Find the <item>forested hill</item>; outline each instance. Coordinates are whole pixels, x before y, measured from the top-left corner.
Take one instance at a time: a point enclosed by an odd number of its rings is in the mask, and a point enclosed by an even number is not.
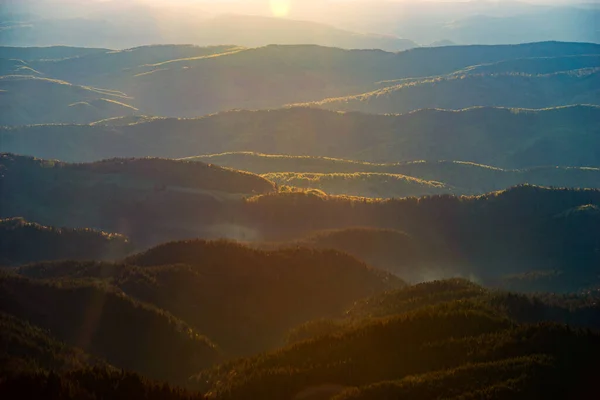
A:
[[[232,111],[194,119],[154,119],[122,126],[90,125],[48,125],[8,128],[0,128],[0,137],[5,151],[70,161],[90,161],[113,157],[135,157],[146,156],[178,158],[235,151],[251,151],[272,154],[322,156],[376,162],[395,162],[417,160],[442,160],[465,161],[505,168],[519,168],[550,165],[573,166],[591,166],[600,165],[596,152],[600,115],[600,108],[595,106],[574,106],[539,110],[531,110],[485,107],[458,111],[426,110],[400,115],[372,115],[357,113],[343,113],[307,108],[297,108],[257,111]]]
[[[596,190],[553,189],[524,185],[480,196],[466,197],[443,195],[415,198],[369,200],[365,198],[332,196],[320,191],[283,188],[276,192],[272,183],[256,176],[190,162],[165,161],[173,170],[198,171],[186,185],[176,187],[177,173],[168,181],[145,181],[143,173],[154,164],[154,160],[131,161],[132,165],[144,166],[138,171],[110,162],[75,165],[14,157],[12,162],[5,163],[2,198],[2,217],[20,216],[42,224],[78,228],[92,227],[129,236],[137,249],[174,239],[223,237],[253,242],[294,240],[319,230],[358,227],[393,229],[407,233],[415,250],[399,260],[393,250],[396,244],[383,248],[378,257],[353,253],[395,273],[413,262],[414,269],[408,274],[415,282],[433,276],[474,276],[492,286],[520,285],[527,290],[567,291],[585,289],[595,285],[598,259],[598,223],[600,196]],[[228,178],[250,185],[245,193],[228,193]],[[354,240],[350,235],[346,243],[335,247],[346,251],[367,242]],[[22,181],[37,182],[31,186],[22,186]],[[405,246],[401,239],[397,247]]]
[[[21,218],[0,219],[0,265],[6,266],[24,264],[36,261],[47,260],[80,259],[118,259],[123,257],[133,250],[133,245],[126,236],[88,229],[73,229],[49,227],[27,221]]]
[[[481,194],[527,183],[540,186],[580,188],[597,188],[600,181],[600,169],[588,167],[572,167],[550,166],[519,169],[503,169],[480,164],[456,161],[420,161],[382,164],[323,157],[276,155],[248,152],[230,152],[187,158],[185,160],[195,160],[256,173],[281,185],[299,186],[308,189],[318,189],[330,194],[341,194],[366,197],[396,197],[419,196],[442,193],[463,194]]]

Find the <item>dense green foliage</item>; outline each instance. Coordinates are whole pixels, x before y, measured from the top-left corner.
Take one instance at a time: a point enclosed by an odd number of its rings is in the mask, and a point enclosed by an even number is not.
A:
[[[340,113],[308,108],[294,108],[269,111],[235,111],[189,120],[155,119],[148,122],[118,127],[102,126],[50,125],[0,129],[3,150],[40,157],[77,161],[88,161],[117,156],[136,157],[156,156],[177,158],[229,151],[253,151],[271,154],[305,155],[343,158],[376,162],[395,162],[421,160],[454,160],[472,162],[504,168],[522,168],[557,165],[570,167],[600,165],[596,150],[600,116],[600,108],[592,106],[575,106],[536,111],[496,108],[475,108],[456,112],[437,110],[425,110],[403,115],[372,115],[356,113]],[[67,148],[56,143],[70,143]],[[395,172],[413,176],[409,173]]]
[[[34,223],[28,222],[21,218],[11,218],[7,219],[0,219],[0,265],[15,265],[47,260],[74,259],[116,259],[124,257],[133,250],[133,246],[125,236],[117,234],[109,234],[104,232],[87,229],[74,229],[47,227]]]

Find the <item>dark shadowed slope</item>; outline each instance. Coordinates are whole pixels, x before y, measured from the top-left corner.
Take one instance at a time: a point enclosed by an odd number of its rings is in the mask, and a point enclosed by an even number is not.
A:
[[[0,295],[2,299],[0,310],[21,318],[51,332],[57,338],[73,346],[79,347],[92,355],[100,357],[118,367],[137,371],[153,378],[172,379],[181,379],[195,370],[212,364],[218,357],[217,349],[209,340],[201,336],[182,321],[151,305],[141,303],[105,284],[88,281],[37,281],[8,273],[0,275]]]
[[[135,114],[138,110],[130,104],[131,98],[120,92],[75,85],[62,81],[27,75],[11,75],[0,77],[0,125],[21,125],[47,123],[87,123],[111,117]]]
[[[0,129],[0,137],[4,151],[65,160],[86,161],[118,156],[155,156],[176,158],[235,151],[251,151],[272,154],[323,156],[377,162],[395,162],[417,160],[458,160],[508,168],[520,168],[549,165],[576,166],[600,166],[600,159],[597,153],[600,124],[600,108],[591,106],[577,106],[543,110],[527,110],[492,108],[477,108],[459,111],[424,110],[399,116],[352,113],[340,113],[308,108],[295,108],[266,111],[235,111],[189,120],[157,119],[144,123],[115,127],[96,125],[41,126]]]
[[[578,104],[600,104],[600,96],[597,89],[600,85],[600,69],[592,68],[545,75],[502,74],[498,75],[462,75],[414,81],[355,96],[329,99],[313,104],[327,109],[345,111],[357,111],[375,113],[403,113],[425,108],[460,109],[477,106],[531,108],[535,109]]]
[[[122,235],[106,233],[89,229],[74,229],[47,227],[34,223],[28,222],[21,218],[0,219],[0,266],[24,264],[37,261],[65,259],[117,259],[123,257],[132,251],[133,247],[127,238]]]
[[[70,347],[55,339],[46,331],[4,312],[0,312],[0,341],[1,345],[0,360],[0,374],[5,377],[29,371],[45,370],[66,371],[85,367],[89,365],[103,365],[104,363],[90,356],[79,349]]]
[[[546,398],[561,399],[592,390],[591,375],[587,363],[593,360],[600,349],[599,335],[589,332],[585,333],[554,324],[520,325],[511,320],[506,314],[484,304],[473,301],[459,288],[447,287],[460,300],[443,302],[427,307],[427,299],[415,299],[416,311],[399,311],[385,318],[364,318],[341,330],[324,333],[276,351],[228,363],[198,374],[198,387],[206,387],[218,399],[264,399],[299,398],[320,399],[324,398],[347,399],[376,399],[403,398],[418,399],[463,398],[523,399],[542,394]],[[572,352],[585,351],[575,358]]]
[[[179,237],[197,236],[206,226],[188,215],[204,215],[206,222],[214,220],[214,214],[225,202],[256,194],[274,191],[274,184],[256,175],[197,163],[158,159],[113,159],[90,164],[69,164],[2,153],[0,158],[1,178],[0,214],[2,218],[19,216],[47,225],[87,228],[92,227],[129,235],[135,231],[152,243]],[[170,220],[175,216],[173,211],[191,222],[182,232],[182,226]],[[152,216],[145,216],[141,225],[127,223],[130,219],[145,213],[152,208]],[[161,229],[150,229],[158,220],[165,224]],[[134,240],[137,246],[147,245],[147,241]]]
[[[334,251],[299,248],[270,251],[259,251],[235,243],[222,241],[212,242],[197,240],[165,244],[125,260],[123,264],[107,264],[78,262],[43,263],[19,268],[17,272],[33,279],[100,279],[117,287],[128,295],[166,310],[185,321],[198,331],[208,336],[229,356],[254,353],[279,346],[286,331],[296,325],[315,318],[332,317],[343,311],[347,305],[364,297],[404,286],[402,280],[382,271],[373,269],[349,255]]]

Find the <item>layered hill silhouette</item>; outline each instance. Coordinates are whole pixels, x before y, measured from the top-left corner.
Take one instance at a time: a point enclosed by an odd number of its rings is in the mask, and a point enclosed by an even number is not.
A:
[[[416,42],[390,34],[384,35],[341,29],[328,24],[303,20],[285,19],[254,15],[232,14],[223,14],[208,18],[200,17],[193,11],[188,15],[182,14],[169,21],[167,16],[159,13],[154,16],[129,15],[130,10],[118,10],[122,17],[108,20],[105,16],[98,18],[89,17],[85,18],[35,19],[24,22],[12,21],[3,21],[4,34],[0,43],[7,46],[51,46],[57,43],[61,43],[73,46],[90,46],[119,49],[153,43],[165,44],[172,43],[189,43],[201,46],[232,44],[255,47],[271,44],[312,44],[352,49],[378,48],[390,51],[401,51],[419,46]],[[70,54],[67,52],[57,52],[59,54]],[[49,51],[50,56],[56,53]],[[73,49],[72,54],[78,54]]]
[[[425,108],[460,109],[477,106],[493,106],[537,109],[576,104],[600,104],[596,89],[600,82],[600,68],[591,68],[543,75],[504,74],[494,75],[462,75],[414,81],[359,95],[326,100],[316,103],[315,106],[342,111],[357,111],[373,113],[404,113]]]
[[[91,125],[50,125],[26,127],[0,128],[0,137],[4,151],[70,161],[90,161],[113,157],[144,157],[148,156],[178,158],[227,152],[248,151],[273,154],[331,157],[382,163],[423,160],[429,161],[456,160],[513,169],[547,166],[592,167],[600,164],[595,148],[600,110],[597,106],[575,106],[541,110],[530,110],[499,108],[474,108],[460,111],[424,110],[401,115],[372,115],[357,113],[343,113],[307,108],[292,108],[267,111],[234,111],[193,119],[153,119],[143,123],[115,127],[99,124]],[[57,143],[69,143],[68,148]]]
[[[90,85],[117,89],[125,87],[128,79],[132,79],[133,76],[160,68],[171,63],[190,61],[200,58],[213,56],[219,54],[242,50],[243,48],[236,46],[226,45],[203,47],[188,45],[149,45],[123,50],[107,50],[59,59],[49,59],[42,58],[29,61],[27,65],[47,76],[68,81],[75,84]]]
[[[331,194],[343,194],[370,197],[400,197],[441,193],[468,194],[480,194],[526,183],[542,186],[585,188],[597,188],[600,181],[600,172],[597,168],[585,167],[535,167],[515,170],[498,168],[474,163],[454,161],[422,161],[381,164],[323,157],[275,155],[247,152],[232,152],[186,158],[186,160],[195,160],[259,174],[280,184],[285,184],[313,189],[319,189]],[[400,175],[419,179],[421,181],[398,179]],[[336,182],[342,182],[344,186],[340,187]],[[431,182],[436,193],[432,192]],[[415,184],[407,186],[411,182]]]
[[[6,266],[24,264],[39,261],[73,259],[120,259],[132,251],[133,247],[127,238],[122,235],[108,233],[87,229],[64,229],[45,226],[27,221],[21,218],[0,219],[0,265]]]
[[[0,118],[0,125],[21,125],[47,123],[88,123],[102,119],[119,116],[135,114],[138,110],[129,104],[132,99],[120,92],[74,85],[63,81],[28,75],[10,75],[0,77],[0,108],[2,112]]]
[[[508,46],[457,46],[413,49],[399,52],[387,52],[380,50],[351,50],[313,45],[274,45],[252,48],[229,45],[206,47],[183,45],[144,46],[118,51],[101,50],[62,59],[3,59],[0,68],[2,74],[19,75],[19,85],[35,85],[41,100],[60,89],[75,88],[79,85],[94,92],[108,93],[106,97],[80,99],[72,94],[57,95],[59,101],[38,103],[36,97],[19,95],[24,89],[3,92],[9,117],[0,122],[5,125],[20,125],[48,122],[86,122],[134,114],[177,117],[194,117],[234,109],[277,108],[287,104],[316,103],[329,108],[398,113],[425,107],[460,108],[485,105],[536,108],[584,103],[597,104],[594,92],[599,44],[542,42]],[[125,109],[107,109],[106,99],[118,101]],[[512,89],[513,85],[525,88],[533,94],[524,97]],[[58,81],[69,82],[71,86],[47,86]],[[78,107],[65,110],[59,108],[74,104]],[[40,49],[40,57],[48,53],[48,49]],[[11,54],[13,48],[4,48],[6,53]],[[16,78],[2,78],[13,82]]]
[[[291,46],[267,46],[186,63],[184,70],[179,64],[164,65],[155,72],[138,76],[120,89],[137,99],[135,105],[147,114],[190,117],[232,109],[255,109],[279,107],[284,104],[308,101],[319,101],[329,97],[348,96],[372,91],[387,85],[385,81],[407,78],[426,77],[448,74],[470,66],[526,57],[556,57],[568,55],[600,54],[598,45],[549,42],[509,46],[474,46],[427,48],[419,48],[397,53],[390,53],[379,50],[355,50],[351,51],[325,47],[301,45]],[[572,104],[563,96],[555,100],[558,105]],[[552,86],[552,80],[545,80],[544,84]],[[418,97],[412,109],[418,108]],[[497,97],[501,99],[503,94],[498,92]],[[515,103],[507,106],[520,106]]]
[[[78,57],[95,54],[105,53],[110,50],[101,48],[85,47],[57,46],[32,47],[22,47],[0,46],[0,58],[5,59],[13,59],[26,61],[41,60],[58,60],[67,58]]]
[[[484,195],[468,197],[436,195],[419,198],[385,199],[333,196],[318,190],[276,189],[273,183],[258,176],[198,163],[148,159],[136,160],[116,160],[87,164],[62,164],[5,154],[2,184],[2,218],[20,216],[42,224],[75,228],[91,227],[127,235],[138,249],[173,239],[224,237],[257,243],[265,241],[293,241],[321,230],[361,227],[398,230],[409,235],[417,250],[414,257],[407,253],[407,259],[399,258],[393,247],[404,248],[402,243],[392,244],[374,258],[366,254],[352,253],[390,271],[409,267],[406,278],[417,281],[430,277],[473,276],[490,285],[535,290],[569,291],[590,288],[597,282],[598,212],[598,190],[553,189],[526,185]],[[347,244],[336,248],[345,251],[363,246],[366,240],[356,240],[349,234]],[[374,235],[373,242],[380,242],[376,230],[364,235]]]
[[[78,347],[95,356],[99,357],[120,368],[136,370],[150,377],[175,380],[215,362],[219,356],[214,344],[194,331],[182,321],[152,305],[144,304],[106,285],[74,280],[52,281],[31,280],[11,273],[0,272],[0,292],[3,300],[1,310],[49,331],[57,338],[72,346]]]

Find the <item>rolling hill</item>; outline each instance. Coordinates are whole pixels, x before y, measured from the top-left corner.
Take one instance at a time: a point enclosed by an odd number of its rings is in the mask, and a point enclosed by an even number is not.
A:
[[[125,162],[116,160],[80,165],[65,164],[5,155],[2,185],[2,218],[18,216],[47,225],[81,228],[90,227],[128,235],[139,250],[165,241],[192,238],[228,238],[260,244],[265,241],[289,242],[300,239],[315,231],[356,227],[390,229],[408,234],[419,250],[406,276],[418,280],[441,276],[473,276],[489,285],[517,287],[527,290],[571,291],[591,288],[597,283],[598,241],[598,190],[551,189],[526,185],[484,195],[468,197],[442,195],[397,199],[371,199],[328,195],[318,190],[276,190],[273,183],[257,176],[195,163],[147,160]],[[382,250],[376,262],[369,258],[376,266],[393,270],[405,268],[394,251],[387,253]],[[351,239],[348,246],[338,248],[347,251],[356,245]],[[238,193],[242,185],[248,185],[244,193]],[[32,185],[21,185],[25,180]]]
[[[323,157],[275,155],[248,152],[233,152],[185,158],[190,161],[195,160],[259,174],[280,184],[285,183],[274,178],[280,176],[286,178],[289,184],[303,184],[307,187],[313,187],[335,195],[330,187],[325,185],[318,180],[314,182],[307,180],[303,175],[330,178],[336,176],[359,176],[368,181],[369,176],[402,175],[426,181],[442,182],[445,186],[441,188],[441,192],[460,194],[480,194],[526,183],[541,186],[584,188],[597,188],[600,184],[600,172],[597,168],[583,167],[536,167],[512,170],[465,162],[453,161],[422,161],[381,164]],[[353,195],[369,197],[370,189],[364,185],[352,186]],[[383,197],[393,197],[394,191],[378,192]],[[422,193],[426,194],[426,187],[421,187]],[[409,192],[395,192],[396,196]],[[372,186],[378,184],[375,179]]]
[[[256,109],[280,107],[284,104],[323,100],[327,98],[354,95],[372,91],[389,84],[384,82],[397,79],[436,76],[451,73],[470,66],[526,57],[556,57],[568,55],[600,54],[599,45],[549,42],[510,46],[459,46],[432,48],[419,48],[397,53],[389,53],[378,50],[344,50],[324,47],[300,45],[260,47],[186,63],[184,68],[177,64],[165,65],[154,72],[136,76],[120,89],[136,99],[135,105],[147,114],[186,117],[191,117],[233,109]],[[555,105],[566,105],[566,97],[557,98]],[[421,108],[418,97],[412,104],[412,109]],[[495,98],[503,96],[501,91]],[[574,93],[581,89],[572,88]]]
[[[44,226],[26,221],[21,218],[11,218],[7,219],[0,219],[0,266],[25,264],[37,261],[69,259],[120,259],[132,251],[133,247],[127,238],[122,235],[108,233],[86,229],[84,230],[64,229]]]
[[[132,99],[120,92],[74,85],[63,81],[28,75],[11,75],[0,77],[0,125],[21,125],[47,123],[88,123],[107,118],[135,114],[139,110],[128,104]]]
[[[313,45],[273,45],[251,48],[228,45],[201,47],[185,45],[142,46],[126,50],[97,52],[58,60],[2,61],[0,68],[1,73],[28,75],[27,82],[34,80],[43,98],[46,89],[39,87],[42,82],[70,82],[87,88],[98,87],[111,89],[120,99],[113,99],[133,108],[121,115],[141,114],[153,116],[194,117],[227,110],[276,108],[288,104],[323,102],[330,108],[365,108],[377,112],[400,112],[426,107],[462,108],[477,105],[495,105],[536,108],[577,103],[597,103],[593,90],[597,74],[592,67],[598,67],[595,55],[600,54],[599,44],[543,42],[509,46],[457,46],[413,49],[399,52],[387,52],[380,50],[351,50]],[[86,116],[101,106],[82,99],[72,99],[64,105],[90,103],[91,111],[81,107],[66,117],[55,110],[51,113],[43,112],[48,103],[28,105],[34,99],[8,96],[6,105],[17,118],[5,119],[4,123],[13,125],[47,122],[89,122],[119,116],[118,110]],[[511,85],[520,85],[536,92],[531,96],[515,96]],[[335,99],[348,97],[347,102],[360,101],[360,105],[336,105]],[[514,74],[515,69],[529,72],[532,76]],[[64,101],[57,95],[57,108]],[[362,103],[375,96],[376,100],[369,100],[369,107]],[[29,105],[29,113],[21,111]]]
[[[251,354],[276,347],[282,343],[285,332],[298,324],[317,318],[332,317],[342,312],[347,305],[362,298],[406,285],[402,280],[388,273],[368,267],[360,261],[346,254],[329,250],[313,250],[302,248],[260,251],[231,242],[194,240],[192,241],[167,243],[114,264],[91,262],[62,262],[34,264],[16,269],[17,273],[30,279],[58,281],[70,280],[102,282],[114,291],[165,310],[189,324],[194,330],[207,336],[217,345],[224,356],[229,357]],[[170,345],[164,344],[165,352]]]
[[[333,195],[343,195],[369,197],[373,198],[419,196],[439,194],[452,192],[452,188],[447,186],[442,183],[433,181],[427,181],[399,174],[379,173],[305,173],[286,172],[282,173],[269,173],[261,176],[281,186],[289,186],[304,189],[318,189]]]
[[[567,398],[575,394],[586,393],[593,387],[590,373],[586,363],[592,360],[599,347],[598,335],[590,331],[586,333],[555,324],[531,325],[517,322],[518,318],[497,305],[491,306],[473,297],[473,293],[479,291],[479,297],[485,296],[482,288],[453,281],[443,281],[395,292],[395,296],[422,291],[423,296],[414,296],[407,311],[398,306],[386,317],[358,317],[355,321],[332,332],[325,331],[276,351],[230,362],[202,372],[197,377],[198,387],[205,388],[217,399],[286,398],[384,399],[405,397],[414,399],[463,398],[523,399],[543,393],[549,398]],[[584,348],[591,352],[579,359],[572,359],[573,352]],[[387,299],[381,296],[368,300],[374,309]],[[510,295],[500,301],[506,304],[515,303]],[[519,299],[522,307],[528,304],[528,299]],[[243,380],[234,378],[244,376]]]
[[[507,74],[505,73],[536,75],[545,74],[590,68],[595,68],[600,67],[600,55],[578,55],[576,56],[548,57],[528,58],[513,59],[492,63],[472,66],[456,72],[453,74],[460,75],[465,73],[476,74]]]
[[[43,160],[3,153],[0,158],[1,203],[0,213],[1,218],[21,216],[45,225],[101,229],[136,236],[134,241],[137,246],[145,246],[170,239],[211,234],[202,230],[214,220],[213,213],[224,208],[228,202],[248,196],[275,191],[273,183],[253,174],[197,163],[158,159],[115,159],[87,164],[70,164],[49,160]],[[153,215],[140,225],[126,222],[132,217],[143,214],[151,208]],[[192,218],[189,224],[180,225],[169,220],[184,221],[186,213],[197,217],[203,214],[205,219],[204,224]],[[160,221],[165,224],[160,231],[149,227]],[[173,210],[178,210],[179,216],[174,215]]]
[[[108,50],[55,60],[39,59],[27,62],[28,66],[42,73],[46,76],[67,81],[75,84],[88,85],[117,89],[123,88],[126,84],[127,80],[132,79],[134,75],[160,68],[160,63],[191,60],[243,49],[237,46],[222,45],[218,46],[203,47],[188,45],[148,45],[122,50]]]
[[[10,273],[1,272],[0,281],[1,311],[18,317],[51,332],[53,336],[72,346],[78,347],[92,355],[101,358],[118,367],[138,371],[150,377],[175,380],[215,362],[219,356],[218,351],[211,342],[194,331],[182,321],[151,305],[141,303],[123,293],[101,284],[65,280],[61,282],[33,280]]]
[[[459,111],[425,110],[401,115],[372,115],[357,113],[343,113],[307,108],[297,108],[257,111],[235,111],[217,114],[195,119],[154,119],[147,122],[117,127],[98,125],[50,125],[26,127],[0,128],[0,140],[5,151],[67,161],[88,161],[114,157],[141,157],[152,156],[178,158],[227,152],[248,151],[273,154],[332,157],[381,163],[415,161],[457,160],[510,169],[517,169],[541,166],[598,166],[600,162],[596,150],[600,116],[600,108],[593,106],[575,106],[541,110],[527,110],[496,108],[476,108]],[[415,174],[393,171],[411,176]]]
[[[543,75],[508,74],[488,75],[460,75],[413,81],[359,95],[329,99],[314,103],[312,105],[331,110],[397,114],[428,108],[435,108],[457,110],[477,106],[508,107],[537,109],[580,104],[600,104],[600,98],[596,89],[600,84],[600,68],[590,68]]]

